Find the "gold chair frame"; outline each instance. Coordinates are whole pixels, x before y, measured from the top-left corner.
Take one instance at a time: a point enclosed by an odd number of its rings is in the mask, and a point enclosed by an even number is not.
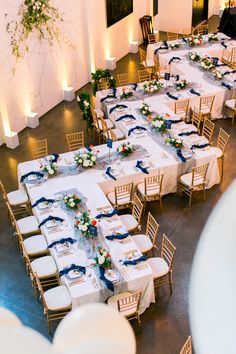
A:
[[[129,183],[127,184],[115,187],[114,194],[115,192],[115,208],[119,210],[125,209],[128,208],[132,208],[133,203],[132,201],[133,187],[133,183]],[[121,201],[126,199],[129,198],[129,202],[125,202],[124,204],[119,204],[117,203]]]
[[[66,138],[68,146],[69,151],[74,151],[84,147],[84,132],[82,131],[80,132],[73,133],[69,134],[66,134]]]
[[[162,188],[164,175],[162,174],[157,175],[144,178],[144,195],[140,194],[141,199],[144,201],[144,209],[145,211],[147,202],[159,201],[157,200],[159,200],[161,212],[163,211],[162,198],[163,194],[162,193]],[[154,189],[159,189],[159,192],[154,195],[149,196],[148,193],[149,191],[156,190]]]
[[[151,73],[146,70],[138,70],[138,80],[141,84],[141,82],[150,81],[151,79]]]
[[[32,212],[30,200],[23,204],[10,205],[10,202],[9,202],[6,190],[1,180],[0,181],[0,191],[2,192],[3,198],[6,201],[4,202],[8,202],[14,215],[20,215],[26,213],[32,214],[30,213]]]
[[[175,114],[176,114],[182,117],[181,113],[182,114],[184,114],[184,120],[186,120],[188,115],[189,105],[190,99],[184,99],[186,100],[181,100],[177,102],[175,102]]]
[[[206,118],[205,117],[203,125],[202,134],[204,136],[208,139],[209,143],[211,143],[214,130],[215,126],[215,124],[208,119]]]
[[[141,295],[141,291],[134,293],[122,298],[117,300],[118,311],[122,314],[122,312],[127,312],[125,311],[134,309],[134,312],[126,317],[129,320],[137,319],[140,326],[141,324],[140,316],[139,314],[139,310]]]
[[[180,352],[180,354],[192,354],[192,340],[191,336],[188,336],[188,337],[182,348]]]
[[[47,139],[41,139],[43,140],[38,140],[31,142],[30,146],[30,150],[33,158],[35,161],[35,159],[39,159],[48,155],[48,146]]]
[[[117,74],[118,86],[124,86],[129,85],[130,81],[129,78],[129,74],[127,73],[120,73],[122,74]]]

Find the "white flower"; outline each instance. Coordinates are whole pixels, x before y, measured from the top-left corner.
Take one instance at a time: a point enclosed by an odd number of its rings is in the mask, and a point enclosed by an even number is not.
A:
[[[105,261],[105,257],[102,255],[98,257],[98,262],[101,266]]]
[[[89,102],[85,100],[84,103],[84,104],[87,108],[89,106]]]
[[[70,197],[69,202],[73,202],[74,200],[75,199],[71,198]]]
[[[107,251],[104,250],[103,252],[103,256],[106,257],[107,255]]]
[[[78,96],[76,98],[78,103],[79,101],[80,103],[80,97]]]
[[[85,225],[79,225],[80,230],[85,232],[86,230],[87,232],[88,227]]]
[[[52,175],[54,174],[54,171],[51,169],[49,169],[48,172],[51,176]]]
[[[89,161],[88,160],[84,160],[83,165],[84,167],[88,167],[89,165]]]
[[[75,205],[74,201],[73,203],[72,201],[70,204],[70,208],[71,206],[73,208]]]
[[[91,159],[91,161],[96,161],[96,157],[94,156],[92,156]]]

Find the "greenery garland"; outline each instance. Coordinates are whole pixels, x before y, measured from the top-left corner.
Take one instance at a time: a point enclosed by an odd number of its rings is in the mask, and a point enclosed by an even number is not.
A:
[[[93,92],[94,96],[98,90],[98,84],[100,79],[103,78],[108,78],[108,84],[110,88],[115,88],[116,86],[116,81],[111,74],[108,69],[98,69],[94,72],[96,73],[91,73],[92,77],[92,82]]]
[[[83,118],[86,120],[89,127],[92,127],[93,123],[91,113],[91,107],[90,96],[88,92],[81,92],[77,97],[77,101],[81,110],[83,114]]]

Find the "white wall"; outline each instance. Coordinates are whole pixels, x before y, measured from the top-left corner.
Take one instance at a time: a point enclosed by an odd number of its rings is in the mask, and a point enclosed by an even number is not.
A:
[[[219,12],[220,8],[224,8],[224,5],[227,0],[209,0],[209,8],[208,17],[211,17],[213,15],[219,15]]]

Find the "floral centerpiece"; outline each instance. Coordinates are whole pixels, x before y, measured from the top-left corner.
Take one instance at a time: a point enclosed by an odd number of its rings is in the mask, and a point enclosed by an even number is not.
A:
[[[134,152],[134,148],[133,147],[129,142],[125,143],[124,143],[119,146],[118,145],[117,152],[125,157],[126,157],[132,153]]]
[[[212,58],[204,57],[203,59],[202,57],[200,64],[203,69],[208,71],[212,70],[215,66],[213,63],[213,59]]]
[[[123,99],[127,99],[133,96],[133,91],[123,88],[122,93],[120,96],[121,101]]]
[[[94,260],[95,260],[96,264],[100,267],[107,269],[111,268],[111,256],[108,251],[100,246],[97,249],[97,255]]]
[[[91,108],[90,100],[90,96],[88,92],[81,92],[77,97],[77,101],[81,110],[83,113],[83,117],[87,122],[89,127],[93,126],[92,125]]]
[[[50,161],[44,165],[42,165],[41,164],[40,169],[49,176],[52,176],[56,174],[57,172],[57,170],[58,166],[56,162],[52,162]]]
[[[98,69],[95,71],[96,72],[91,74],[92,76],[92,80],[93,94],[95,95],[98,90],[98,84],[99,80],[103,78],[107,78],[109,87],[111,88],[115,88],[116,86],[116,81],[109,71],[110,70],[104,69]]]
[[[97,221],[92,217],[90,213],[85,211],[85,212],[82,213],[80,217],[75,219],[74,223],[74,227],[79,230],[83,237],[90,238],[94,236],[90,233],[90,226],[95,226],[97,225]]]
[[[188,39],[187,37],[187,41],[190,46],[194,46],[201,45],[203,42],[203,38],[201,34],[197,35],[191,35]]]
[[[65,205],[70,208],[73,209],[77,209],[81,201],[81,199],[79,199],[74,193],[70,193],[72,194],[69,194],[65,196],[64,196],[63,200]]]
[[[173,50],[173,49],[177,49],[181,47],[181,43],[177,43],[171,44],[170,42],[169,47],[170,48]]]
[[[214,34],[209,34],[208,37],[208,42],[217,41],[219,40],[218,36],[215,32]]]
[[[194,52],[190,52],[192,51],[188,52],[187,57],[189,60],[194,61],[196,62],[201,60],[201,57],[198,53]]]
[[[189,82],[188,81],[184,79],[185,80],[178,80],[175,82],[175,86],[176,90],[179,90],[184,89],[189,86]]]
[[[87,152],[80,153],[80,152],[75,154],[74,156],[74,160],[76,164],[78,167],[89,168],[94,167],[92,166],[96,165],[97,159],[96,155],[91,151],[85,151]]]
[[[159,132],[163,133],[167,130],[166,123],[166,122],[163,116],[159,115],[156,115],[153,119],[151,123],[151,124],[155,129],[156,130]]]
[[[150,111],[150,105],[147,103],[143,102],[142,105],[141,109],[140,107],[140,111],[143,115],[147,116],[149,116],[153,113]]]
[[[157,80],[153,80],[155,81],[151,81],[147,83],[144,83],[143,88],[144,88],[144,92],[149,94],[153,94],[157,93],[162,89],[163,85],[162,83]]]
[[[217,70],[214,70],[213,73],[214,78],[218,80],[221,80],[223,78],[224,74]]]
[[[168,145],[170,145],[177,149],[179,149],[183,148],[183,141],[181,139],[175,138],[168,138],[170,139],[166,139],[165,143]]]

